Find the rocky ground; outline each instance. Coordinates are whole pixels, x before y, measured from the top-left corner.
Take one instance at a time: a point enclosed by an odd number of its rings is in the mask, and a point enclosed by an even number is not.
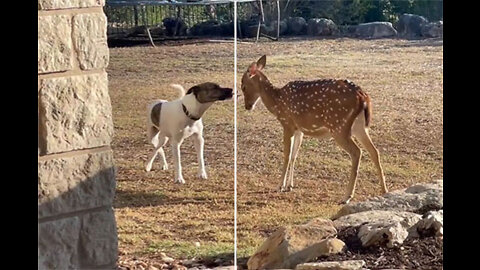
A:
[[[405,189],[393,191],[382,196],[372,198],[366,201],[346,205],[331,219],[316,218],[305,224],[282,227],[272,233],[249,259],[241,264],[242,269],[275,269],[320,270],[334,269],[343,270],[383,269],[443,269],[443,180],[439,180],[426,184],[418,184]]]
[[[358,227],[350,227],[338,232],[337,238],[342,239],[348,248],[345,252],[328,256],[320,257],[316,261],[332,261],[357,260],[362,260],[366,263],[364,267],[372,270],[389,268],[406,269],[428,269],[432,270],[439,269],[443,269],[443,239],[432,235],[421,237],[417,239],[407,239],[401,246],[392,248],[382,247],[363,247],[357,235],[358,231]]]
[[[237,261],[238,269],[276,269],[319,270],[412,269],[443,269],[443,179],[424,184],[418,184],[405,189],[398,190],[361,202],[349,204],[341,208],[332,220],[319,217],[311,220],[305,224],[281,227],[269,235],[250,258],[241,258]],[[162,252],[148,259],[125,256],[120,257],[118,265],[120,270],[157,270],[161,269],[184,270],[195,270],[206,269],[227,270],[234,269],[232,260],[225,259],[177,260]]]

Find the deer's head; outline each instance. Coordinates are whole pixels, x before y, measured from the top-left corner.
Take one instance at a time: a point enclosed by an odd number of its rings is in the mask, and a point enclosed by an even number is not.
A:
[[[245,72],[243,75],[241,83],[241,89],[244,97],[245,107],[246,110],[252,110],[260,97],[261,88],[260,87],[260,79],[265,76],[260,72],[265,66],[266,62],[266,55],[263,55],[257,62],[253,62]]]

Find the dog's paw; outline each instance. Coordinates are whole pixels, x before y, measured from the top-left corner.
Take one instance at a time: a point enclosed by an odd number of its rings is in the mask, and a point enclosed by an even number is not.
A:
[[[162,166],[162,170],[165,170],[163,171],[168,170],[168,166],[169,165],[165,164]]]
[[[206,173],[204,170],[203,172],[199,172],[197,176],[199,178],[205,180],[208,178]]]
[[[152,168],[152,165],[147,165],[145,169],[147,171],[145,172],[150,172]]]
[[[183,184],[185,184],[185,180],[182,178],[178,178],[176,179],[175,179],[174,183]]]

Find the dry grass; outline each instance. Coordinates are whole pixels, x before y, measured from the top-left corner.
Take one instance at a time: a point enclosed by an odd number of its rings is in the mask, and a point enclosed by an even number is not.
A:
[[[147,156],[153,150],[146,142],[144,126],[145,103],[156,98],[174,99],[176,92],[168,88],[169,83],[179,83],[187,86],[206,81],[213,81],[232,87],[233,75],[233,44],[202,44],[176,47],[140,47],[111,49],[109,72],[115,131],[113,146],[118,169],[115,205],[121,252],[152,257],[161,250],[179,257],[231,255],[233,251],[233,101],[215,104],[204,118],[206,147],[205,156],[210,180],[204,181],[195,179],[196,159],[192,142],[188,139],[182,147],[182,163],[187,184],[183,186],[173,185],[173,167],[165,172],[159,170],[159,160],[154,165],[155,171],[146,174],[143,168]],[[361,40],[339,39],[331,40],[289,41],[238,45],[238,82],[247,65],[263,54],[267,54],[265,73],[274,85],[280,86],[294,79],[347,78],[359,85],[371,95],[373,102],[373,120],[370,135],[380,151],[389,189],[395,189],[443,177],[443,45],[439,44],[398,40]],[[339,209],[338,203],[344,194],[350,162],[348,156],[331,141],[305,138],[297,161],[294,192],[281,194],[276,191],[280,181],[282,158],[282,131],[278,122],[260,103],[253,112],[246,112],[240,101],[238,115],[238,257],[249,256],[270,232],[282,225],[301,223],[315,216],[329,217]],[[365,153],[361,163],[355,200],[362,200],[380,193],[373,165]],[[171,152],[167,149],[167,161],[172,165]],[[198,249],[193,243],[198,241],[202,244]]]

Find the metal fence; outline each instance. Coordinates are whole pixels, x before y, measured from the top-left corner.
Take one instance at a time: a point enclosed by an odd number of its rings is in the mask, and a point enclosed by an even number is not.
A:
[[[130,37],[140,37],[145,36],[148,29],[153,37],[158,38],[198,36],[206,35],[213,36],[233,36],[234,10],[234,0],[188,0],[182,1],[168,0],[107,0],[104,9],[106,15],[108,19],[108,24],[107,33],[109,38]],[[241,0],[237,2],[256,1],[254,0]]]

